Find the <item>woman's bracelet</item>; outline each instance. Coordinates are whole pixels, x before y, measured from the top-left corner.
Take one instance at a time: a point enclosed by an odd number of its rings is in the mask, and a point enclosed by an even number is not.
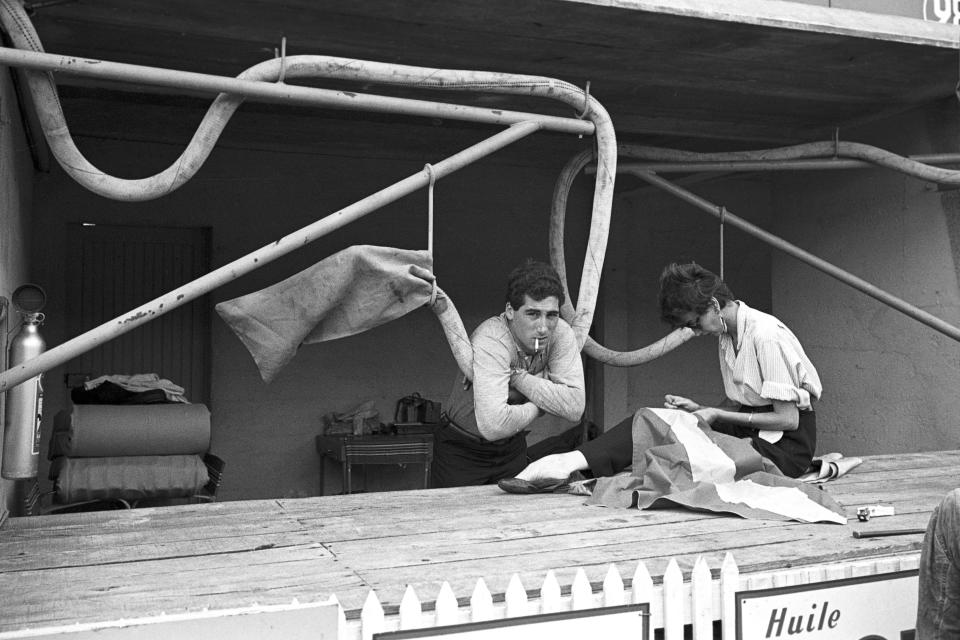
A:
[[[752,425],[752,421],[754,416],[754,413],[752,412],[749,413],[748,422],[748,426]]]

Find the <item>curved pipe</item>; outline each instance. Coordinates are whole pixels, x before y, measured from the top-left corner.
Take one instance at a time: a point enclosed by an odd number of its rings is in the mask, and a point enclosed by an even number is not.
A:
[[[890,169],[921,179],[940,184],[951,185],[960,185],[960,171],[931,166],[921,161],[897,155],[876,147],[861,143],[837,141],[823,141],[769,149],[731,152],[703,153],[640,145],[621,145],[618,152],[626,157],[666,163],[702,163],[775,162],[819,158],[842,158],[855,159]]]
[[[566,296],[562,311],[565,318],[572,317],[573,309],[566,275],[564,242],[565,232],[565,217],[570,190],[576,177],[593,158],[593,150],[585,150],[572,158],[564,167],[555,185],[553,197],[549,231],[549,249],[551,261],[561,278]],[[687,328],[679,328],[657,341],[645,347],[627,352],[617,352],[601,345],[588,335],[583,346],[583,352],[595,359],[606,364],[619,367],[627,367],[646,363],[667,353],[694,337],[694,332]]]
[[[692,329],[684,327],[673,330],[664,337],[645,347],[626,352],[621,352],[610,349],[590,339],[589,343],[584,348],[584,352],[595,359],[605,364],[618,367],[630,367],[649,362],[663,356],[691,339],[696,335]]]
[[[459,368],[463,374],[465,380],[473,381],[473,367],[474,357],[472,344],[459,314],[450,298],[438,286],[437,291],[437,302],[431,305],[431,309],[437,317]]]

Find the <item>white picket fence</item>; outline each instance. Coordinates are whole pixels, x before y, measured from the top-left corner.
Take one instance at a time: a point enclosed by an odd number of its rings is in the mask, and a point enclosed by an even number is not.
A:
[[[36,629],[0,633],[0,640],[70,640],[161,639],[185,637],[226,637],[255,640],[335,637],[339,640],[370,640],[375,633],[417,629],[434,629],[443,626],[645,603],[649,604],[650,630],[663,629],[665,640],[683,640],[685,625],[691,625],[693,640],[713,640],[713,622],[720,621],[723,640],[736,639],[736,592],[809,584],[911,570],[919,566],[919,553],[741,575],[732,555],[727,553],[715,577],[703,557],[697,559],[687,580],[675,559],[670,560],[660,583],[655,585],[645,564],[640,561],[630,577],[628,589],[616,565],[609,566],[600,589],[595,591],[582,567],[576,570],[568,593],[563,593],[555,572],[548,570],[537,591],[528,592],[517,575],[512,576],[502,599],[495,599],[481,578],[462,606],[449,584],[444,581],[427,611],[422,605],[424,598],[408,586],[398,606],[390,604],[395,613],[387,614],[375,591],[369,591],[359,616],[348,619],[335,594],[326,601],[309,603],[292,602],[284,605],[254,605],[231,610],[211,610]]]
[[[502,602],[495,602],[484,581],[478,580],[469,599],[469,606],[461,607],[449,584],[444,582],[436,596],[434,610],[424,612],[421,598],[409,585],[401,601],[397,615],[387,617],[375,591],[369,593],[358,620],[345,620],[341,611],[340,640],[369,640],[375,633],[450,625],[629,604],[649,603],[651,629],[664,629],[664,640],[683,640],[685,625],[691,625],[693,640],[713,640],[713,621],[721,621],[722,639],[736,639],[735,622],[736,603],[735,594],[739,591],[791,586],[916,569],[919,564],[919,552],[907,555],[741,575],[732,554],[726,554],[716,579],[702,556],[696,560],[688,580],[683,575],[676,560],[670,559],[661,584],[655,585],[644,563],[639,562],[631,577],[629,590],[616,566],[609,566],[600,591],[594,591],[583,569],[577,569],[569,594],[563,594],[554,571],[547,572],[537,595],[531,598],[516,574],[511,579]]]

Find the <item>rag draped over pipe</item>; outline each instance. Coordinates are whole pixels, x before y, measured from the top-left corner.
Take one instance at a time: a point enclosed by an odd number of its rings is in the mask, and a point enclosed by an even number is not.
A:
[[[264,381],[269,383],[294,357],[301,344],[315,343],[358,334],[395,319],[429,303],[432,291],[431,283],[410,273],[411,264],[426,270],[433,268],[429,252],[374,246],[351,246],[268,288],[217,304],[215,310],[241,340],[254,358]]]

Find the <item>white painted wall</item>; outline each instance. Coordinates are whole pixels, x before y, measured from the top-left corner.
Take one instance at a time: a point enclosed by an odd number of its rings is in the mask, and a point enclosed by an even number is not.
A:
[[[838,450],[846,454],[887,453],[948,449],[960,447],[960,428],[957,417],[960,406],[960,343],[789,257],[775,253],[772,268],[774,310],[804,336],[810,356],[817,365],[826,389],[818,410],[821,452]],[[940,191],[925,183],[883,169],[808,173],[777,178],[774,193],[776,231],[807,250],[956,326],[960,325],[960,291],[957,279],[960,231],[960,201],[957,190]],[[949,102],[842,136],[846,139],[869,142],[905,155],[956,151],[958,147],[956,101]]]

